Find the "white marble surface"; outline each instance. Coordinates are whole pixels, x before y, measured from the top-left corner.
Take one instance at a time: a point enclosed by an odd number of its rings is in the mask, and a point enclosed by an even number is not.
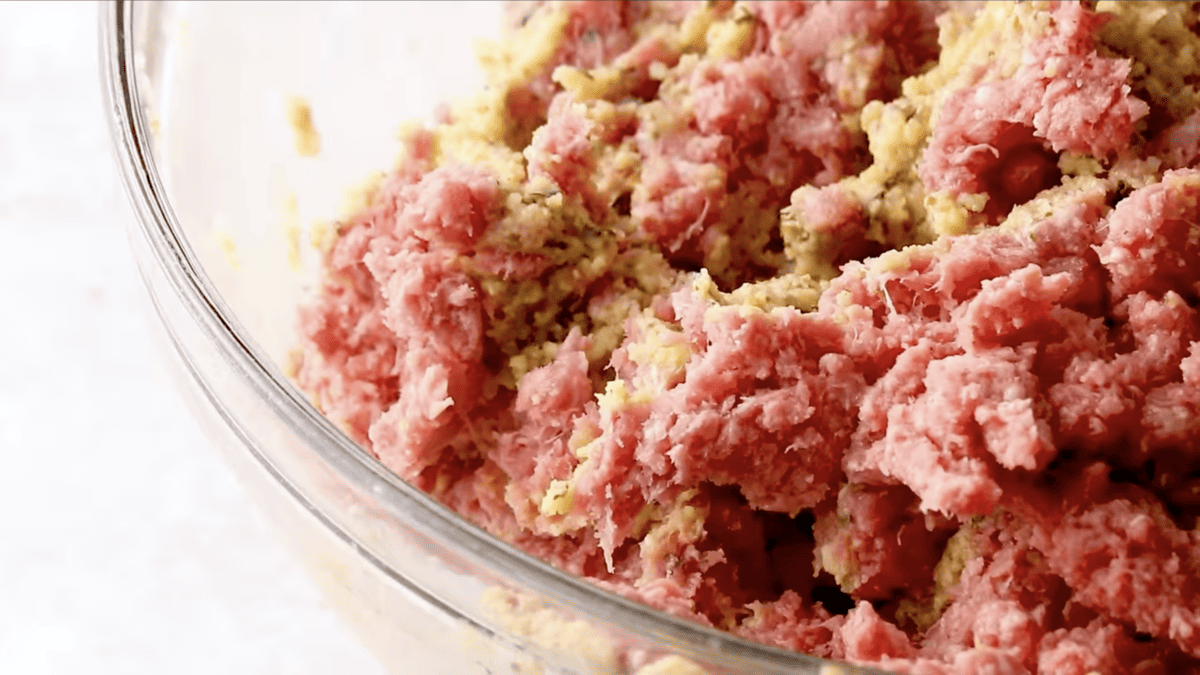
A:
[[[0,263],[0,505],[0,673],[41,674],[238,673],[376,675],[383,672],[340,623],[314,587],[273,538],[262,519],[211,450],[169,382],[153,348],[145,297],[124,237],[129,211],[112,159],[101,111],[96,38],[96,5],[89,3],[0,2]]]

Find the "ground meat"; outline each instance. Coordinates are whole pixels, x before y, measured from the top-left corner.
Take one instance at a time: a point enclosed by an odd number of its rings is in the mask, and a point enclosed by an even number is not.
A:
[[[440,125],[410,134],[400,166],[338,225],[319,296],[301,310],[302,353],[296,377],[321,409],[392,470],[497,536],[613,592],[764,643],[909,673],[1168,673],[1200,669],[1200,241],[1196,77],[1196,8],[1148,3],[547,2],[512,4],[504,40],[482,51],[491,84],[477,99],[449,107]]]

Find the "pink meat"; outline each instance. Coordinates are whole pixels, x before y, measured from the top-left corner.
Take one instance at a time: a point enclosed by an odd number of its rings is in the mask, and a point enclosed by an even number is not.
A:
[[[694,61],[638,25],[648,17],[679,21],[685,6],[585,1],[568,6],[565,38],[543,69],[508,93],[509,121],[531,132],[521,143],[529,178],[561,191],[565,225],[512,216],[510,196],[485,168],[434,164],[434,136],[422,131],[407,140],[407,159],[376,191],[369,206],[339,225],[318,299],[299,312],[304,348],[295,375],[320,408],[396,473],[507,542],[616,594],[765,643],[908,673],[1192,673],[1200,662],[1200,477],[1200,186],[1193,115],[1160,133],[1141,128],[1148,106],[1131,93],[1133,67],[1098,45],[1105,18],[1076,3],[1053,3],[1050,32],[1032,43],[1013,77],[966,86],[948,95],[917,167],[925,191],[989,195],[981,226],[1060,182],[1060,153],[1093,155],[1110,184],[1078,189],[1049,216],[1025,228],[987,228],[877,257],[866,235],[872,215],[842,178],[863,168],[864,142],[848,122],[867,100],[894,98],[903,81],[936,58],[935,3],[744,3],[754,27],[745,57]],[[717,279],[723,289],[776,275],[782,262],[777,213],[795,199],[828,259],[841,266],[813,311],[740,307],[721,292],[695,293],[681,270],[735,258],[742,265]],[[547,280],[577,283],[561,307],[535,305],[529,312],[573,318],[552,337],[516,343],[552,354],[513,384],[499,323],[507,305],[496,284]],[[611,101],[577,102],[550,78],[562,65],[619,67],[628,77]],[[592,353],[601,339],[582,326],[617,309],[630,318],[609,361]],[[1148,152],[1161,154],[1169,170],[1140,187],[1118,178]],[[560,249],[593,237],[607,245],[565,270]],[[669,367],[640,359],[650,339],[686,362]],[[608,166],[605,154],[618,145],[638,159],[630,169]],[[947,541],[970,544],[958,569],[943,559]],[[543,3],[515,3],[509,18],[518,25]]]
[[[1085,507],[1067,514],[1059,525],[1035,534],[1034,543],[1045,555],[1048,566],[1073,589],[1073,601],[1131,626],[1139,632],[1167,637],[1185,652],[1194,656],[1200,654],[1200,581],[1195,573],[1200,567],[1200,538],[1193,529],[1182,530],[1169,520],[1162,511],[1146,504],[1120,499],[1092,507]]]
[[[1121,298],[1144,290],[1157,296],[1171,289],[1191,300],[1200,294],[1200,213],[1197,203],[1200,192],[1200,171],[1192,170],[1167,171],[1162,182],[1139,190],[1117,205],[1108,219],[1108,233],[1097,251],[1111,276],[1112,294]]]
[[[813,533],[822,561],[829,557],[847,567],[852,580],[854,597],[866,600],[886,600],[901,589],[928,585],[940,555],[941,545],[950,533],[946,524],[936,519],[928,518],[916,508],[917,504],[912,492],[900,486],[876,487],[853,487],[846,485],[839,492],[835,505],[817,509]],[[896,536],[880,537],[878,532],[894,532]]]
[[[587,470],[577,480],[572,509],[598,522],[598,537],[610,555],[631,533],[643,508],[650,503],[668,501],[682,490],[705,484],[737,486],[751,507],[794,514],[817,503],[828,494],[840,475],[837,459],[850,437],[853,402],[863,386],[844,356],[838,353],[840,332],[827,321],[788,310],[773,316],[745,316],[727,311],[720,320],[685,328],[685,337],[702,348],[689,365],[684,379],[649,402],[635,402],[600,417],[605,443],[593,453]],[[690,310],[687,294],[677,295],[676,312],[682,315]],[[637,374],[636,368],[628,376],[631,387]]]
[[[777,213],[795,188],[808,183],[824,186],[858,169],[858,143],[842,121],[848,107],[837,95],[860,79],[873,85],[862,97],[894,95],[902,78],[915,72],[933,57],[933,10],[910,3],[822,3],[770,2],[751,3],[756,19],[755,46],[746,58],[701,65],[690,73],[686,100],[667,100],[681,111],[675,130],[664,134],[638,134],[638,147],[643,159],[642,189],[634,193],[632,216],[640,225],[678,259],[697,263],[723,240],[703,235],[713,226],[727,227],[738,218],[726,196],[737,191],[758,195],[763,208]],[[827,52],[848,41],[863,41],[862,51],[875,53],[876,70],[861,75],[824,61]],[[852,55],[845,62],[862,66]]]
[[[1016,204],[1023,203],[1045,188],[1057,184],[1059,176],[1054,153],[1068,151],[1107,157],[1128,146],[1136,122],[1148,113],[1149,106],[1129,93],[1130,62],[1098,56],[1094,36],[1106,17],[1091,13],[1074,3],[1061,3],[1053,14],[1056,29],[1030,47],[1020,69],[1010,78],[980,84],[955,91],[947,98],[919,168],[926,189],[958,195],[983,193],[990,196],[987,213],[994,221],[1005,214]]]

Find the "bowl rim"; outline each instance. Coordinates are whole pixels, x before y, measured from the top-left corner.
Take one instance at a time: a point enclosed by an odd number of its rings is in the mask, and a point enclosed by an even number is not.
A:
[[[374,496],[392,515],[433,542],[502,577],[565,606],[578,615],[613,626],[667,648],[727,666],[766,668],[774,672],[817,672],[824,665],[865,673],[881,672],[763,644],[665,612],[612,593],[557,568],[497,538],[392,473],[321,414],[264,353],[238,321],[202,268],[171,206],[159,172],[141,78],[147,55],[139,50],[135,19],[153,21],[162,1],[104,0],[98,19],[100,76],[111,145],[137,223],[130,230],[141,235],[172,289],[229,366],[267,403],[274,414],[303,439],[308,449],[343,480]],[[402,574],[368,551],[371,547],[328,518],[289,480],[285,472],[254,450],[254,458],[337,537],[353,546],[384,574],[411,587]]]

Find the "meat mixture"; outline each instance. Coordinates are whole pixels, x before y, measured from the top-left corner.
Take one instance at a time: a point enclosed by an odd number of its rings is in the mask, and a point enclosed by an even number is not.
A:
[[[600,2],[510,2],[502,38],[479,49],[489,86],[473,98],[442,107],[436,124],[408,129],[397,168],[367,189],[363,207],[341,218],[325,252],[326,275],[317,297],[302,309],[296,378],[320,409],[394,472],[500,538],[616,594],[767,644],[905,673],[1173,673],[1200,670],[1200,21],[1193,3]]]

